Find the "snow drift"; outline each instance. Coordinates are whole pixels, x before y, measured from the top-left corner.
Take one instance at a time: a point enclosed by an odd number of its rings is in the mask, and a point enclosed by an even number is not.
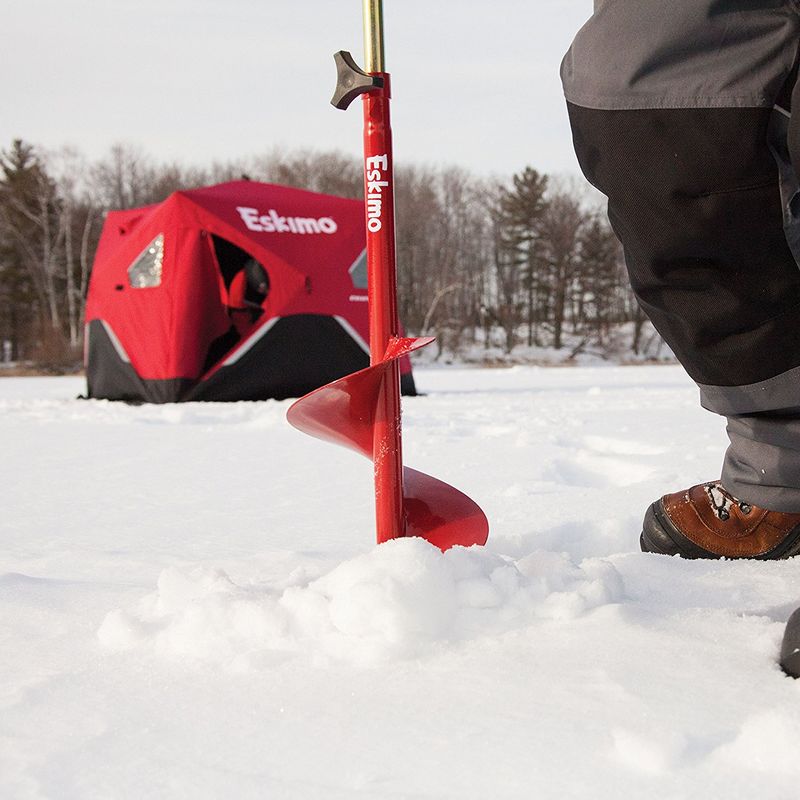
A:
[[[324,656],[360,665],[398,658],[414,658],[435,645],[492,636],[528,626],[534,618],[565,619],[576,617],[598,606],[623,599],[622,579],[613,565],[593,558],[576,567],[566,555],[540,552],[515,561],[477,548],[454,548],[444,553],[421,539],[392,540],[362,556],[344,562],[324,576],[310,582],[290,579],[286,587],[236,585],[223,571],[202,569],[187,573],[171,568],[160,573],[157,590],[141,600],[133,610],[115,610],[106,616],[98,634],[104,646],[116,650],[150,646],[159,654],[225,662],[238,667],[255,664],[271,653],[303,653],[317,660]]]

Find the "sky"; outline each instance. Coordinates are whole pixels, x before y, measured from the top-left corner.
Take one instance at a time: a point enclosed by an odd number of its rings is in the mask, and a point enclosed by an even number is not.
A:
[[[140,0],[136,3],[113,0],[27,0],[23,3],[1,0],[6,6],[0,68],[5,77],[0,94],[0,148],[18,137],[52,150],[70,144],[92,159],[103,156],[115,142],[138,145],[157,160],[200,165],[264,153],[279,148],[337,149],[357,156],[361,147],[361,117],[359,103],[342,113],[328,104],[336,81],[332,53],[343,48],[364,62],[360,0],[259,0],[193,0]],[[393,128],[396,161],[461,166],[479,174],[509,175],[529,165],[548,173],[577,173],[558,74],[559,63],[575,32],[591,14],[591,0],[496,0],[492,3],[469,0],[385,0],[387,69],[393,80]]]

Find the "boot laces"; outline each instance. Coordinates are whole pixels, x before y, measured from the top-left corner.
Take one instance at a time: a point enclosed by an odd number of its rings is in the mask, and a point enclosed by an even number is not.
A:
[[[741,512],[746,515],[751,512],[752,506],[738,499],[729,492],[719,483],[714,482],[705,485],[706,491],[713,509],[720,520],[727,521],[730,517],[730,510],[732,506],[738,506]]]

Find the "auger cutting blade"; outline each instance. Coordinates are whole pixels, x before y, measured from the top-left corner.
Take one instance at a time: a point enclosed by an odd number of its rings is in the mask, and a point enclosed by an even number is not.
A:
[[[314,437],[350,448],[371,459],[373,455],[373,434],[380,395],[385,381],[391,380],[390,367],[399,358],[432,342],[432,338],[417,339],[399,338],[391,342],[383,361],[324,386],[296,401],[288,410],[287,419],[296,428]],[[488,536],[488,521],[479,506],[459,490],[440,480],[408,467],[403,468],[403,487],[404,535],[422,537],[443,550],[456,545],[467,546],[485,544]]]

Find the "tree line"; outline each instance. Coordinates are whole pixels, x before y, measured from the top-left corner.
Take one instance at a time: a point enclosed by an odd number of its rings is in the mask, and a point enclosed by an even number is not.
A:
[[[576,184],[555,180],[528,166],[508,180],[481,178],[459,167],[437,167],[409,164],[396,168],[398,286],[400,315],[409,334],[438,336],[439,354],[458,355],[482,350],[511,357],[527,348],[547,347],[573,355],[584,350],[620,355],[620,349],[642,354],[655,340],[628,287],[619,246],[603,210]],[[117,145],[103,158],[91,162],[71,148],[48,153],[17,139],[0,154],[0,344],[0,359],[63,363],[80,359],[86,293],[105,212],[159,202],[175,191],[243,177],[360,199],[364,196],[360,160],[334,152],[274,151],[264,156],[202,167],[158,163],[134,147]]]

